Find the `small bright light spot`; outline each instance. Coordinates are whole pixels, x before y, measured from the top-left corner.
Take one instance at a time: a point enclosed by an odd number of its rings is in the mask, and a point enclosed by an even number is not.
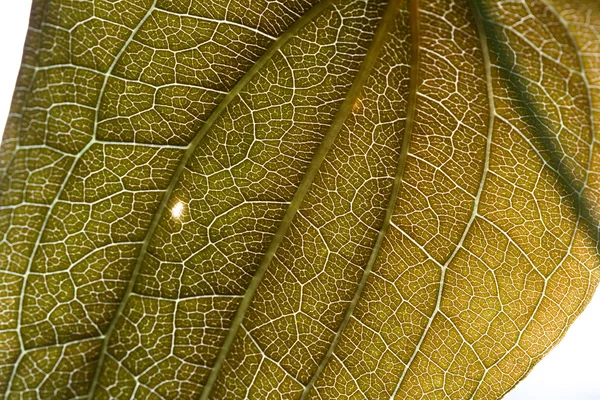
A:
[[[172,210],[172,215],[174,218],[178,218],[182,215],[184,207],[184,203],[180,201],[173,206]]]
[[[352,112],[356,114],[360,112],[361,112],[362,108],[363,108],[362,99],[359,97],[357,97],[353,104],[352,108]]]

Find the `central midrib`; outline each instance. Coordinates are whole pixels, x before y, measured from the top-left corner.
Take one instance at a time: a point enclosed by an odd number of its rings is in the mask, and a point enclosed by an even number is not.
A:
[[[370,46],[354,79],[353,83],[332,122],[304,175],[288,207],[280,225],[272,239],[266,252],[254,275],[237,311],[227,336],[220,350],[200,398],[202,400],[208,399],[247,311],[267,269],[311,186],[321,166],[345,122],[350,114],[357,99],[378,58],[388,32],[395,19],[401,0],[390,0],[379,23]]]
[[[214,110],[188,146],[173,175],[147,231],[128,285],[117,310],[104,336],[99,358],[94,377],[92,379],[88,398],[93,399],[107,352],[108,343],[119,318],[123,313],[128,300],[132,293],[138,275],[152,238],[166,210],[172,194],[193,154],[202,140],[228,106],[239,94],[254,77],[288,41],[296,35],[298,31],[308,24],[326,8],[332,4],[333,0],[323,0],[314,6],[284,32],[266,51],[223,99]]]

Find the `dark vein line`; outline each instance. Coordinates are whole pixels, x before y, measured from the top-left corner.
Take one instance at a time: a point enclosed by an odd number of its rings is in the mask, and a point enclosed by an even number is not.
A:
[[[586,185],[577,184],[578,180],[563,161],[565,154],[557,146],[555,142],[556,137],[542,121],[542,117],[536,108],[535,102],[529,94],[521,76],[518,72],[518,68],[508,47],[500,38],[502,36],[494,19],[489,13],[483,0],[472,0],[475,13],[481,20],[485,35],[488,41],[488,46],[492,53],[495,53],[495,60],[500,71],[506,80],[508,88],[514,97],[513,104],[524,116],[527,122],[532,124],[531,130],[535,133],[541,144],[538,148],[532,143],[542,161],[554,171],[556,175],[560,192],[567,197],[567,202],[571,206],[573,214],[584,220],[585,229],[599,251],[598,220],[593,216],[590,202],[582,193]]]
[[[337,112],[330,127],[325,135],[297,189],[277,231],[274,236],[241,302],[227,336],[222,346],[200,398],[202,400],[208,399],[229,351],[254,296],[275,254],[312,184],[323,162],[336,139],[338,134],[352,110],[353,106],[374,66],[384,42],[385,37],[395,16],[395,12],[390,16],[387,12],[383,17],[376,30],[373,40],[349,90],[343,102]],[[398,0],[392,0],[387,7],[398,7]]]
[[[587,186],[587,182],[590,170],[593,145],[590,146],[590,155],[588,161],[588,169],[582,186],[578,189],[573,183],[577,180],[561,161],[564,154],[557,149],[552,139],[553,135],[541,121],[533,101],[528,94],[527,90],[519,77],[516,62],[510,63],[509,47],[499,39],[499,29],[493,18],[487,11],[481,0],[470,0],[469,4],[473,11],[486,51],[484,57],[491,67],[490,54],[491,47],[496,53],[497,65],[508,82],[509,89],[517,99],[518,107],[527,117],[533,120],[534,125],[533,130],[541,136],[543,149],[537,149],[532,142],[531,145],[544,163],[556,172],[560,188],[565,194],[577,217],[567,252],[552,273],[544,279],[544,285],[537,303],[526,326],[522,329],[516,342],[493,366],[497,365],[508,356],[512,350],[518,346],[524,333],[532,321],[546,295],[548,283],[551,278],[559,269],[567,258],[574,243],[577,231],[582,221],[585,229],[595,243],[598,252],[598,224],[591,213],[591,206],[582,193]],[[577,50],[578,62],[586,84],[590,109],[589,122],[594,135],[593,109],[589,93],[589,87],[585,74],[585,70],[578,46],[566,24],[565,28],[569,33],[571,43]],[[474,399],[490,368],[486,369],[470,399]],[[517,379],[505,393],[511,390],[528,375],[526,374]],[[550,153],[550,159],[546,160],[543,156],[544,150]]]
[[[115,314],[104,337],[100,355],[90,390],[89,398],[93,398],[100,377],[110,338],[116,326],[118,319],[122,315],[128,300],[132,293],[138,275],[148,250],[150,242],[167,208],[168,203],[175,188],[188,162],[202,140],[228,106],[255,76],[281,48],[287,42],[301,29],[331,4],[333,0],[322,0],[287,29],[267,50],[238,82],[215,109],[188,146],[166,190],[149,227],[126,290]]]
[[[397,199],[402,183],[414,121],[414,116],[416,108],[418,81],[419,55],[419,45],[412,44],[411,49],[411,62],[410,85],[405,128],[399,159],[385,215],[370,257],[361,277],[354,295],[347,309],[343,320],[331,344],[316,370],[311,377],[299,400],[306,400],[317,380],[325,368],[338,345],[344,332],[363,293],[367,282],[389,228],[391,219],[393,215]],[[379,32],[382,42],[396,18],[402,1],[391,0],[385,12],[380,29],[384,32]],[[411,26],[411,38],[414,43],[418,38],[414,22]]]

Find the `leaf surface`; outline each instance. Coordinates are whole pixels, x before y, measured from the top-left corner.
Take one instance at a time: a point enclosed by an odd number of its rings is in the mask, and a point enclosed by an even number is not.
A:
[[[600,9],[594,0],[545,1],[327,0],[230,1],[164,0],[35,0],[20,76],[0,153],[0,391],[5,398],[292,399],[416,398],[500,399],[557,343],[591,297],[598,280],[598,206],[600,191],[597,129],[600,92]]]

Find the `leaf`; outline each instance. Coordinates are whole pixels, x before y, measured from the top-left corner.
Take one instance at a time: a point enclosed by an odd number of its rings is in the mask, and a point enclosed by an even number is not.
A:
[[[20,76],[0,153],[0,390],[6,398],[201,398],[426,398],[500,399],[555,345],[588,302],[598,282],[598,205],[600,190],[597,129],[600,104],[600,6],[593,0],[503,2],[412,0],[281,0],[275,1],[199,0],[35,0]]]

